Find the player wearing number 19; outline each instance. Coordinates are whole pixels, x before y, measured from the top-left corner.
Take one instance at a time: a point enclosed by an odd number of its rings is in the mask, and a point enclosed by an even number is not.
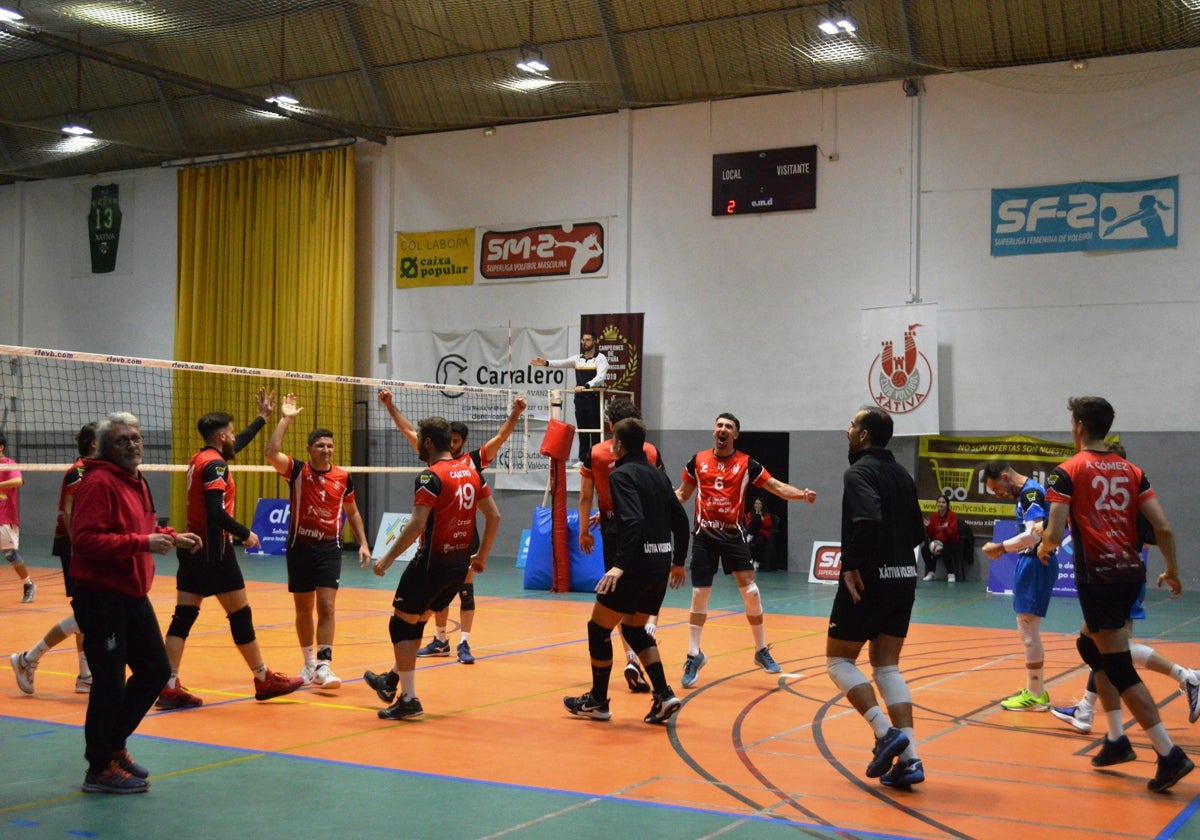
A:
[[[1106,399],[1099,397],[1072,397],[1068,403],[1076,454],[1051,471],[1046,496],[1051,508],[1038,553],[1047,557],[1062,541],[1068,521],[1073,535],[1077,594],[1085,622],[1076,643],[1082,660],[1096,672],[1096,687],[1105,709],[1117,709],[1122,701],[1145,731],[1157,754],[1157,772],[1147,785],[1152,792],[1166,791],[1194,769],[1194,764],[1172,740],[1162,723],[1154,700],[1135,669],[1130,650],[1131,622],[1129,615],[1146,577],[1138,545],[1137,514],[1142,513],[1151,524],[1167,569],[1158,577],[1158,586],[1167,583],[1176,597],[1181,591],[1173,532],[1151,485],[1141,469],[1112,452],[1104,441],[1116,413]],[[1128,739],[1122,736],[1116,743],[1107,739],[1091,763],[1098,768],[1136,759]]]
[[[386,554],[374,563],[374,573],[380,577],[410,545],[420,539],[419,549],[401,576],[393,601],[394,613],[388,627],[393,646],[394,668],[383,674],[366,671],[363,679],[384,701],[393,704],[377,713],[382,720],[412,719],[423,715],[423,707],[415,693],[415,666],[417,650],[427,622],[434,613],[445,608],[458,593],[469,569],[482,574],[499,527],[500,515],[485,479],[469,464],[452,459],[450,423],[437,417],[419,421],[417,433],[419,452],[428,466],[416,478],[412,516]],[[475,552],[475,510],[485,515],[484,530]]]

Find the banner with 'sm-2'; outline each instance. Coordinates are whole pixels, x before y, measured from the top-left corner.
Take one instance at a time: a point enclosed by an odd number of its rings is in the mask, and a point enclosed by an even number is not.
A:
[[[1085,182],[992,191],[991,234],[991,256],[1000,256],[1097,250],[1125,250],[1176,247],[1178,243],[1178,175],[1159,179],[1108,183]]]

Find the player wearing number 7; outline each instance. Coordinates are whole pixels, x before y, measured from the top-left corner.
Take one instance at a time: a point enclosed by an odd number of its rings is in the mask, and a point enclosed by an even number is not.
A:
[[[1106,399],[1098,397],[1072,397],[1068,402],[1076,454],[1053,470],[1048,481],[1049,519],[1037,553],[1046,557],[1061,543],[1068,520],[1073,534],[1077,591],[1084,622],[1077,644],[1081,659],[1095,671],[1097,690],[1105,709],[1117,709],[1123,701],[1151,741],[1157,756],[1157,772],[1147,785],[1152,792],[1164,792],[1194,769],[1193,761],[1172,741],[1161,721],[1156,704],[1135,669],[1130,650],[1131,622],[1128,616],[1146,578],[1138,545],[1137,515],[1142,513],[1150,523],[1167,568],[1158,578],[1158,585],[1168,583],[1174,597],[1181,593],[1173,532],[1152,487],[1142,470],[1109,450],[1105,440],[1116,413]],[[1127,737],[1115,742],[1107,740],[1091,763],[1099,768],[1136,759]]]

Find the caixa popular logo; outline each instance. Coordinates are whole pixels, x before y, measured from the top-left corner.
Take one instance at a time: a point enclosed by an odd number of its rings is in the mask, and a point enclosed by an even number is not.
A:
[[[818,542],[814,543],[810,573],[810,582],[834,584],[839,580],[841,569],[841,548],[840,543],[824,543]]]
[[[914,411],[929,397],[933,387],[932,368],[927,358],[917,345],[917,330],[922,324],[910,324],[904,334],[904,348],[901,354],[895,354],[893,340],[881,341],[881,352],[872,361],[868,375],[868,389],[875,403],[891,414],[902,414]]]
[[[479,268],[480,274],[486,280],[603,276],[605,247],[604,226],[598,222],[568,223],[549,225],[513,230],[484,232],[481,237]]]

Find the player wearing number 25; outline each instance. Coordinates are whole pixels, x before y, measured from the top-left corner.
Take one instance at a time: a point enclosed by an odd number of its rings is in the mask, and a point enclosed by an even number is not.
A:
[[[1128,617],[1146,579],[1139,548],[1137,517],[1140,511],[1150,523],[1167,567],[1157,584],[1167,583],[1175,597],[1183,590],[1178,575],[1174,535],[1153,489],[1142,470],[1109,450],[1104,440],[1116,415],[1109,401],[1099,397],[1073,397],[1068,402],[1076,454],[1052,471],[1047,488],[1050,515],[1037,554],[1047,556],[1061,543],[1069,519],[1073,540],[1077,591],[1084,622],[1077,644],[1081,659],[1096,672],[1097,691],[1106,710],[1118,709],[1122,701],[1143,728],[1157,755],[1156,775],[1147,783],[1151,792],[1164,792],[1194,769],[1194,764],[1172,740],[1162,724],[1156,704],[1134,667],[1129,645],[1132,623]],[[1106,766],[1136,759],[1126,736],[1115,742],[1107,740],[1092,761],[1093,766]]]

